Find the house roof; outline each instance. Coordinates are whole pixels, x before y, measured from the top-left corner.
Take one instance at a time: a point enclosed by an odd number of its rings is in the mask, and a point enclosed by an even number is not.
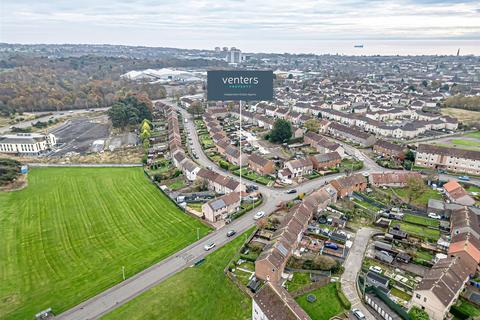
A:
[[[371,183],[376,184],[405,184],[410,177],[412,177],[421,178],[421,174],[417,172],[386,172],[382,173],[372,173],[369,175],[369,179]]]
[[[218,210],[231,205],[235,203],[239,203],[240,201],[240,194],[237,192],[232,192],[227,194],[226,194],[210,201],[209,200],[208,205],[214,210]]]
[[[441,155],[460,158],[475,160],[480,160],[480,151],[467,150],[454,148],[434,146],[435,145],[420,144],[417,149],[417,153],[424,153]]]
[[[355,174],[348,176],[342,177],[331,182],[332,186],[336,188],[339,192],[341,189],[345,189],[358,184],[367,183],[366,179],[363,175],[359,174]]]
[[[264,166],[265,166],[272,161],[265,158],[260,156],[260,155],[253,153],[249,156],[249,159],[250,161],[263,167]]]
[[[259,306],[268,319],[283,320],[309,320],[311,319],[307,314],[297,303],[284,288],[268,281],[264,286],[253,298],[258,306]]]
[[[438,261],[432,268],[427,271],[422,280],[418,285],[415,291],[425,291],[423,290],[431,291],[439,300],[444,306],[449,306],[459,291],[463,288],[464,282],[468,279],[469,275],[468,270],[471,270],[471,266],[467,265],[465,260],[463,260],[459,257],[449,257]]]

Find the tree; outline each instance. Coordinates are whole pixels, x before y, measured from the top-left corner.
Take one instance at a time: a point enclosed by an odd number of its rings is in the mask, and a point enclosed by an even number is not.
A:
[[[314,118],[308,120],[304,123],[304,127],[309,131],[313,131],[312,132],[318,133],[319,130],[321,125],[319,120],[318,120]]]
[[[405,188],[407,196],[407,201],[410,205],[413,200],[418,198],[419,197],[426,191],[427,187],[424,181],[421,177],[417,176],[411,176],[407,178],[406,182],[406,186]]]
[[[276,143],[283,143],[287,141],[291,138],[292,134],[292,128],[290,122],[286,120],[282,119],[277,119],[275,122],[273,129],[270,131],[269,138],[270,141]]]
[[[423,80],[422,83],[422,84],[425,88],[428,87],[428,81],[427,80]]]
[[[412,151],[412,150],[409,149],[406,153],[405,156],[405,160],[410,160],[408,161],[414,162],[415,160],[415,155]]]
[[[152,118],[152,114],[151,112],[152,108],[150,100],[147,97],[139,95],[127,95],[125,98],[117,100],[113,106],[109,109],[108,114],[113,126],[117,128],[124,128],[129,125],[138,125],[141,121],[145,119],[150,121]]]
[[[408,313],[408,314],[412,320],[429,320],[429,315],[423,310],[415,306],[413,306]]]
[[[194,101],[189,107],[187,111],[195,117],[196,115],[197,117],[203,114],[204,110],[204,109],[201,102],[199,101]]]

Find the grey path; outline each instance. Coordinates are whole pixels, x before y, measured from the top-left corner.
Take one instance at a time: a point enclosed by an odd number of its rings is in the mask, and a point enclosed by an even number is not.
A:
[[[360,309],[369,320],[375,318],[362,303],[361,299],[356,288],[356,281],[359,270],[360,271],[364,254],[371,236],[376,230],[369,228],[361,228],[356,234],[352,247],[343,266],[345,270],[341,278],[341,283],[342,289],[352,305],[352,309],[355,308]]]

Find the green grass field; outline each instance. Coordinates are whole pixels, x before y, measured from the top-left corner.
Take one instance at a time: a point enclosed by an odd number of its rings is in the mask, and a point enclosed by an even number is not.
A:
[[[480,131],[474,131],[476,132],[471,132],[464,135],[468,137],[476,138],[480,139]]]
[[[340,300],[337,294],[335,283],[330,283],[330,284],[300,296],[295,299],[299,304],[308,314],[312,319],[329,319],[334,316],[339,314],[344,310]],[[307,301],[307,297],[310,294],[314,294],[318,300],[312,303]]]
[[[146,179],[141,168],[34,168],[29,174],[29,185],[26,189],[11,193],[0,193],[0,319],[32,319],[36,312],[51,307],[57,314],[110,287],[122,280],[121,266],[125,266],[126,276],[129,277],[195,241],[198,227],[202,237],[209,232],[209,228],[183,213]]]
[[[452,139],[451,141],[453,144],[467,146],[480,147],[480,142],[476,141],[469,140],[463,139]]]
[[[223,271],[246,239],[248,232],[213,253],[206,258],[206,262],[199,266],[186,269],[166,280],[107,315],[103,319],[166,319],[173,320],[202,319],[215,320],[232,319],[245,320],[251,318],[251,299],[244,294],[226,276]]]

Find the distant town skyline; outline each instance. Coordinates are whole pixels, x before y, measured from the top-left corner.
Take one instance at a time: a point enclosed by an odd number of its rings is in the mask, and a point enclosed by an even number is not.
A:
[[[369,43],[382,46],[366,54],[394,54],[397,49],[390,50],[385,48],[396,42],[410,43],[400,54],[433,54],[427,50],[420,51],[418,47],[431,45],[423,40],[430,40],[434,46],[444,49],[442,43],[449,43],[446,50],[438,54],[453,54],[452,49],[457,46],[464,48],[464,53],[480,54],[474,50],[480,40],[480,6],[478,1],[456,1],[410,0],[380,1],[352,0],[339,2],[335,1],[277,1],[269,0],[258,3],[252,0],[195,1],[191,0],[181,1],[163,0],[159,3],[149,0],[127,1],[95,1],[89,0],[78,2],[18,0],[0,3],[0,42],[17,43],[97,43],[211,49],[216,46],[236,46],[245,51],[260,52],[300,52],[358,54],[347,49],[358,43]],[[336,43],[344,43],[345,48],[336,48]]]

